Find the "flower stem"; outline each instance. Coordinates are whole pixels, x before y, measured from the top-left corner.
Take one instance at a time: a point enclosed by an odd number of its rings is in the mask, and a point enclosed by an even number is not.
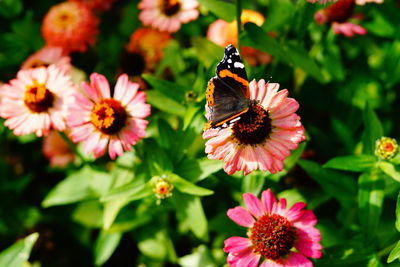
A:
[[[396,241],[396,242],[384,248],[377,253],[378,258],[380,258],[390,253],[396,245],[398,241]]]
[[[237,28],[237,47],[237,48],[240,53],[240,37],[242,30],[241,16],[242,10],[242,5],[241,0],[236,0],[236,10]]]
[[[86,163],[86,161],[84,157],[78,150],[76,146],[68,137],[64,132],[58,131],[60,132],[58,132],[63,139],[68,145],[70,148],[78,157],[82,162],[82,163]]]

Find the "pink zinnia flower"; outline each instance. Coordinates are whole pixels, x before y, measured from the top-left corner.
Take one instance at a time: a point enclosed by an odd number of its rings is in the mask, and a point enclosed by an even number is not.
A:
[[[54,47],[46,46],[41,49],[30,56],[24,61],[21,68],[24,69],[35,68],[43,66],[46,67],[54,63],[57,67],[65,72],[69,72],[71,68],[71,63],[70,65],[71,58],[63,54],[63,51],[61,47]]]
[[[141,11],[139,15],[139,19],[141,20],[144,25],[153,27],[161,31],[174,32],[178,31],[183,23],[187,23],[191,21],[196,19],[199,15],[198,6],[198,2],[195,0],[142,0],[139,4],[139,8]]]
[[[102,156],[108,147],[108,152],[111,159],[114,159],[117,155],[121,155],[125,151],[130,151],[132,146],[145,136],[145,130],[149,121],[144,120],[150,113],[150,105],[145,103],[146,96],[144,92],[138,92],[139,87],[138,84],[130,82],[126,74],[121,75],[118,79],[114,91],[114,96],[111,98],[109,83],[103,75],[95,73],[90,76],[90,84],[83,82],[82,85],[85,94],[75,93],[76,103],[70,107],[70,113],[68,117],[68,125],[71,129],[71,134],[73,142],[83,142],[85,153],[93,153],[96,158]]]
[[[335,34],[341,34],[347,37],[351,37],[355,35],[362,35],[366,34],[367,30],[355,23],[351,22],[351,20],[358,21],[362,16],[358,15],[354,15],[355,0],[340,0],[326,8],[322,9],[315,13],[314,17],[317,23],[322,24],[330,24]]]
[[[322,254],[321,251],[322,247],[319,242],[321,238],[319,230],[314,227],[317,222],[317,219],[311,210],[302,210],[307,204],[300,202],[296,203],[289,209],[286,208],[286,199],[283,198],[277,201],[270,189],[263,191],[261,201],[251,193],[242,194],[247,210],[240,206],[228,210],[227,214],[229,218],[239,225],[243,226],[248,228],[247,234],[248,238],[240,237],[232,237],[225,240],[224,251],[228,253],[227,262],[231,267],[270,267],[296,266],[309,267],[314,265],[307,257],[314,258],[320,258]],[[259,265],[260,260],[263,262]]]
[[[65,73],[52,64],[47,68],[43,67],[25,70],[20,70],[17,75],[17,78],[2,86],[0,113],[1,117],[6,118],[5,125],[14,131],[14,135],[24,135],[34,133],[39,137],[48,133],[52,129],[63,131],[66,127],[67,106],[73,102],[72,94],[76,91],[76,87]]]
[[[255,101],[256,104],[250,106],[248,111],[243,115],[229,127],[221,130],[215,129],[208,129],[203,134],[203,138],[211,139],[206,142],[206,147],[205,151],[208,155],[208,159],[223,159],[225,163],[224,170],[230,175],[239,170],[244,170],[245,175],[254,170],[258,169],[275,173],[283,169],[283,160],[290,155],[290,151],[296,148],[299,142],[305,140],[304,129],[300,121],[300,117],[295,113],[299,107],[298,103],[295,99],[287,97],[288,93],[287,89],[279,91],[279,84],[275,83],[266,83],[262,78],[258,83],[254,80],[250,82],[249,87],[250,99]]]
[[[43,138],[42,151],[45,156],[50,162],[50,166],[57,167],[64,167],[75,159],[75,155],[74,153],[64,139],[59,135],[61,134],[55,131],[50,131],[48,135]]]
[[[93,45],[96,40],[98,32],[97,26],[98,24],[98,20],[90,8],[83,3],[75,2],[63,2],[52,7],[45,16],[43,22],[41,30],[42,30],[42,34],[48,46],[58,46],[63,48],[65,54],[76,51],[81,52],[85,52],[88,45]]]

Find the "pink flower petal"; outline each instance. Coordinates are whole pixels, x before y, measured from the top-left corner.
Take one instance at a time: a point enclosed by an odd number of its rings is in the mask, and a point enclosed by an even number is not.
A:
[[[248,250],[252,245],[251,241],[247,238],[239,237],[230,237],[224,241],[224,252],[231,253],[239,253],[245,250]]]
[[[262,194],[261,201],[263,205],[264,209],[267,213],[272,213],[272,211],[273,207],[276,202],[276,200],[275,196],[271,190],[269,189],[268,189],[262,192]]]
[[[252,215],[257,218],[258,218],[264,215],[264,210],[260,201],[257,197],[250,193],[246,193],[242,195],[247,208]]]
[[[313,265],[311,261],[301,254],[300,254],[296,252],[291,252],[288,256],[284,261],[284,266],[291,267],[313,267]]]
[[[255,221],[254,218],[242,207],[238,206],[236,207],[228,210],[227,214],[229,218],[239,225],[246,227],[252,227]]]

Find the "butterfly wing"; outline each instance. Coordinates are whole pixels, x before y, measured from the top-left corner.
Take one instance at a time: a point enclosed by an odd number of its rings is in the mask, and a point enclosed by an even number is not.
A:
[[[209,127],[216,127],[221,126],[230,121],[238,117],[248,110],[248,86],[247,75],[239,54],[236,49],[231,44],[225,48],[224,57],[218,65],[216,70],[217,76],[209,80],[206,93],[207,103],[207,117],[209,121]]]

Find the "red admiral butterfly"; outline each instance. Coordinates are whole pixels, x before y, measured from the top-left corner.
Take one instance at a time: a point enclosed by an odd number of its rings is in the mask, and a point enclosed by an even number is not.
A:
[[[225,49],[224,57],[217,66],[216,71],[216,76],[210,79],[207,86],[206,95],[207,107],[206,105],[208,122],[204,129],[206,130],[212,128],[225,128],[235,121],[240,119],[240,115],[247,112],[252,101],[249,98],[249,83],[247,79],[247,74],[239,53],[233,45],[228,45]]]

